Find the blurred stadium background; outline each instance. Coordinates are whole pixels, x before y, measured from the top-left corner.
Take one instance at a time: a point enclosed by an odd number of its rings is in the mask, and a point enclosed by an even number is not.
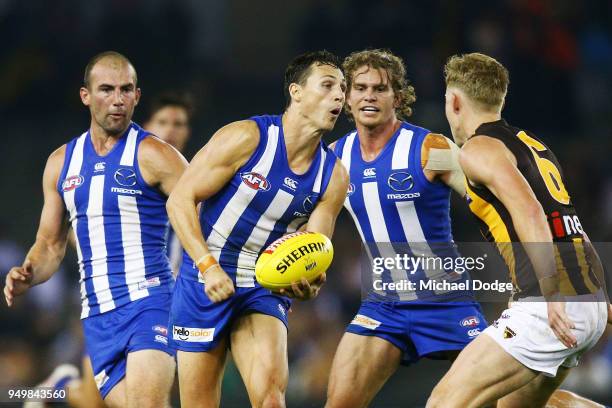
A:
[[[284,68],[292,57],[304,51],[324,48],[342,55],[367,47],[387,47],[405,59],[408,75],[418,92],[412,122],[451,136],[444,117],[442,65],[450,54],[480,50],[497,58],[511,70],[511,84],[504,115],[510,122],[534,131],[555,151],[565,171],[570,191],[584,226],[593,241],[609,242],[612,238],[612,103],[612,2],[606,0],[578,2],[569,0],[440,1],[364,0],[249,1],[231,0],[93,0],[87,1],[1,0],[0,5],[0,115],[2,122],[0,181],[5,195],[0,202],[0,279],[14,265],[20,264],[25,252],[33,242],[42,205],[41,176],[48,153],[88,127],[89,115],[77,96],[85,64],[96,53],[110,49],[125,53],[136,66],[143,95],[135,120],[142,121],[150,96],[170,88],[190,91],[196,100],[193,134],[186,153],[189,159],[217,128],[231,121],[262,113],[280,113],[284,105],[282,83]],[[75,252],[68,252],[64,265],[52,280],[30,292],[11,310],[0,304],[0,387],[31,386],[43,379],[59,362],[78,362],[82,352],[79,319],[78,275]],[[323,400],[333,353],[346,325],[359,306],[358,235],[345,213],[339,221],[334,241],[337,256],[322,294],[314,302],[294,303],[289,336],[290,378],[287,399],[289,407],[319,406]],[[421,406],[448,363],[424,361],[413,367],[400,369],[375,400],[373,406]],[[612,337],[609,333],[566,381],[567,388],[612,405]],[[454,235],[457,242],[482,240],[462,201],[453,198]],[[230,366],[225,376],[223,406],[248,406],[248,400],[237,371]],[[327,140],[337,139],[351,126],[343,117]],[[492,320],[503,305],[485,304],[488,317]]]

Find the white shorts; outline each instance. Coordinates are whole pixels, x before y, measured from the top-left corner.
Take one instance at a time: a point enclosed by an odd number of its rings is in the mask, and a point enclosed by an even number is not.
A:
[[[508,353],[528,368],[535,370],[552,377],[556,376],[559,366],[570,368],[577,366],[580,358],[583,353],[594,347],[605,330],[607,322],[607,305],[601,292],[593,295],[582,295],[573,300],[566,303],[566,312],[570,320],[574,322],[576,328],[571,330],[577,339],[577,347],[568,349],[557,339],[548,322],[546,301],[533,301],[539,298],[528,298],[514,302],[502,314],[500,318],[482,332],[492,338]]]

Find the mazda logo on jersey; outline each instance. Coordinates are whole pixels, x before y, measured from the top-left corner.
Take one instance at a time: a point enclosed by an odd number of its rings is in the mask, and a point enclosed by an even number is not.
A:
[[[119,185],[129,187],[133,186],[137,183],[135,171],[133,169],[125,168],[120,168],[115,172],[114,177],[115,180]]]
[[[303,208],[305,212],[309,214],[313,211],[315,205],[314,202],[316,198],[317,197],[313,195],[309,195],[304,199],[303,204]]]
[[[266,191],[270,190],[271,186],[270,182],[262,175],[258,173],[254,172],[249,172],[247,173],[241,173],[241,177],[243,182],[249,187],[256,190]]]
[[[80,175],[75,175],[67,178],[62,182],[62,191],[67,192],[75,189],[84,183],[84,178]]]
[[[395,172],[390,175],[388,179],[388,183],[389,187],[395,191],[401,191],[399,192],[407,191],[413,188],[414,184],[412,175],[406,172],[398,171],[400,172]]]

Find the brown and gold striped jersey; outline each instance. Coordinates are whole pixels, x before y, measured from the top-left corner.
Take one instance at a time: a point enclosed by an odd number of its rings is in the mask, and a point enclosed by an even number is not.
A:
[[[586,253],[583,229],[565,186],[561,168],[553,152],[532,133],[509,125],[504,119],[497,121],[483,124],[476,129],[475,135],[483,135],[500,140],[515,156],[518,169],[527,181],[547,216],[555,244],[557,267],[559,273],[561,293],[567,296],[594,293],[601,287]],[[539,245],[535,243],[525,243],[521,244],[509,212],[490,190],[483,186],[472,184],[468,179],[467,184],[468,201],[470,209],[480,224],[482,233],[487,240],[496,244],[509,269],[514,288],[514,298],[541,295],[537,278],[532,265],[522,245]]]

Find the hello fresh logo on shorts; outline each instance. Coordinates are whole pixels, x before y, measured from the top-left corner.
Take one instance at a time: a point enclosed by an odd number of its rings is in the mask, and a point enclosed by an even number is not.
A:
[[[214,336],[215,328],[194,328],[177,326],[173,326],[173,339],[182,341],[191,342],[208,342],[212,341]]]

